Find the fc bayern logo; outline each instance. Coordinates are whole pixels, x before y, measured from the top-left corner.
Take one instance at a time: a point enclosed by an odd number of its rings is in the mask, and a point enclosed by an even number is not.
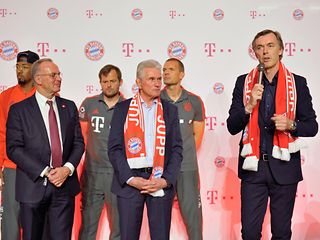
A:
[[[297,9],[293,12],[293,16],[295,20],[302,20],[304,16],[304,12],[302,10],[298,9]]]
[[[9,40],[5,40],[0,43],[0,57],[5,60],[8,61],[12,60],[16,58],[17,54],[19,51],[17,44],[13,41]]]
[[[53,20],[57,18],[59,14],[59,13],[58,9],[54,8],[49,8],[47,11],[47,16],[51,19]]]
[[[153,167],[153,172],[154,178],[159,179],[157,178],[161,178],[163,172],[163,168],[161,167],[155,167],[154,169]]]
[[[251,58],[255,60],[257,60],[256,56],[253,49],[251,43],[250,46],[248,48],[248,53]]]
[[[168,47],[168,53],[169,57],[174,58],[176,58],[180,60],[184,58],[185,57],[187,52],[185,44],[179,41],[173,41]]]
[[[225,166],[225,159],[223,157],[219,156],[217,156],[214,161],[214,163],[217,168],[221,168]]]
[[[215,19],[219,21],[223,19],[224,17],[224,13],[222,9],[216,9],[213,13],[214,20]]]
[[[104,55],[104,47],[100,42],[96,41],[90,41],[92,42],[88,42],[85,46],[85,54],[89,60],[96,61],[101,59]]]
[[[132,138],[130,138],[128,142],[128,149],[130,153],[135,154],[140,152],[142,148],[142,143],[140,139],[141,138],[134,137]]]
[[[215,83],[213,87],[213,89],[216,94],[220,94],[224,92],[224,85],[221,83]]]
[[[135,20],[139,20],[143,17],[143,13],[141,9],[135,8],[137,9],[133,9],[131,13],[132,18]]]
[[[132,86],[131,90],[133,94],[134,94],[138,93],[139,89],[138,85],[137,85],[135,82]]]

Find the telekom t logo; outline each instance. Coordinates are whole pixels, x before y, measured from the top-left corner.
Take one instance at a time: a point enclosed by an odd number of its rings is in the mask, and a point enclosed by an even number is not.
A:
[[[7,14],[7,9],[0,9],[0,17],[5,17]]]
[[[213,55],[216,51],[216,44],[214,43],[205,43],[204,46],[205,52],[207,55],[207,57],[214,57],[214,55]]]
[[[40,42],[38,43],[37,44],[38,52],[39,52],[41,57],[46,57],[46,54],[44,54],[49,52],[49,43],[45,42]]]
[[[92,116],[91,120],[91,124],[94,129],[94,132],[100,133],[102,131],[100,131],[103,127],[104,129],[104,124],[105,118],[103,117],[96,116]]]
[[[131,53],[135,52],[134,51],[134,44],[132,43],[123,43],[122,46],[122,50],[125,55],[125,57],[132,57]]]
[[[296,43],[294,42],[287,42],[289,43],[285,43],[285,49],[284,49],[287,54],[287,56],[293,56],[296,51]]]

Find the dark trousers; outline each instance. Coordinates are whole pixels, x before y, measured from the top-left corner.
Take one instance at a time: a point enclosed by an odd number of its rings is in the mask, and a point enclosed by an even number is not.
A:
[[[59,240],[64,239],[66,240],[71,239],[72,229],[73,224],[74,208],[75,204],[74,197],[69,196],[68,192],[61,188],[57,188],[50,183],[49,182],[46,188],[46,192],[43,198],[40,202],[34,203],[20,203],[21,211],[21,220],[23,232],[23,240],[41,240],[46,219],[48,224],[46,227],[48,231],[45,233],[49,240]]]
[[[261,239],[262,226],[268,203],[268,198],[270,198],[271,229],[272,235],[272,240],[287,240],[291,239],[291,220],[296,196],[297,184],[283,185],[277,184],[272,176],[268,162],[262,162],[259,165],[259,171],[264,171],[263,177],[257,181],[249,182],[242,180],[241,185],[241,206],[242,238],[245,240],[256,240]]]
[[[140,190],[136,190],[136,193],[130,198],[125,198],[118,196],[118,206],[120,221],[121,240],[139,240],[141,227],[143,216],[144,205],[146,202],[148,220],[150,232],[151,240],[165,240],[169,239],[170,233],[171,219],[171,215],[174,192],[173,188],[165,191],[165,196],[161,197],[154,197],[148,194],[140,194]],[[150,174],[146,173],[142,173],[138,175],[147,179],[149,178]]]

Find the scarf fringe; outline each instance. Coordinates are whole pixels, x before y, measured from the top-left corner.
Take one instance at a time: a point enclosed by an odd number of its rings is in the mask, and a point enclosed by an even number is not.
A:
[[[242,149],[241,154],[242,157],[246,157],[248,155],[252,153],[252,147],[250,143],[246,143],[248,144],[244,144]]]
[[[293,153],[297,152],[304,148],[307,148],[307,144],[306,143],[303,139],[297,138],[294,142],[290,142],[288,148],[281,148],[278,146],[274,146],[272,152],[272,156],[277,159],[279,159],[285,161],[290,161],[290,154]]]
[[[255,156],[249,156],[247,157],[246,157],[242,166],[243,171],[244,170],[253,171],[257,172],[258,170],[258,163],[259,159]]]

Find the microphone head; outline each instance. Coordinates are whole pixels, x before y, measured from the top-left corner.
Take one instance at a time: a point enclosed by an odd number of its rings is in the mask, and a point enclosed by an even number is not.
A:
[[[262,63],[261,62],[258,66],[258,70],[259,72],[263,72],[264,70],[264,64]]]

